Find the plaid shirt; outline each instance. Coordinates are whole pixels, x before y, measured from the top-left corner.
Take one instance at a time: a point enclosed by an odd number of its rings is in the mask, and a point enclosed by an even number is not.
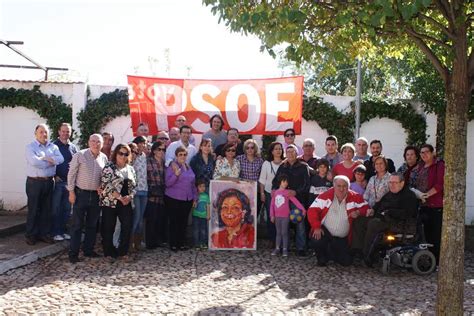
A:
[[[164,192],[165,188],[164,174],[165,170],[163,161],[161,162],[157,161],[152,155],[147,158],[147,172],[148,194],[148,201],[159,204],[163,203]]]
[[[258,181],[263,163],[264,162],[262,158],[260,157],[255,157],[253,161],[252,162],[248,160],[247,156],[244,154],[245,155],[241,155],[237,156],[236,161],[237,159],[240,163],[240,178],[245,180],[249,180]]]

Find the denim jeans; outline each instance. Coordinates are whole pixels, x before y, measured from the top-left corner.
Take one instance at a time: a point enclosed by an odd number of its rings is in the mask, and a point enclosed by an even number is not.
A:
[[[306,240],[305,225],[305,221],[302,221],[296,224],[296,246],[297,250],[305,250],[306,246]]]
[[[137,191],[134,197],[134,205],[133,222],[132,233],[135,234],[142,234],[143,228],[143,219],[148,199],[148,192],[146,191]]]
[[[71,205],[68,199],[69,193],[66,187],[67,183],[64,181],[56,182],[53,193],[52,201],[53,223],[51,231],[51,236],[62,235],[66,232],[66,225],[71,213]]]
[[[192,228],[193,240],[194,246],[207,245],[208,243],[208,223],[206,218],[202,218],[194,216],[192,218]]]
[[[90,254],[94,250],[98,221],[100,215],[99,198],[96,191],[91,191],[77,190],[76,188],[76,200],[73,209],[73,222],[71,230],[71,236],[69,256],[78,256],[81,243],[82,230],[85,225],[85,237],[83,247],[84,254]]]
[[[28,208],[26,227],[26,237],[30,237],[34,238],[39,237],[45,237],[49,235],[51,228],[51,198],[53,190],[54,182],[52,179],[45,180],[39,179],[33,179],[28,177],[26,183],[27,204]]]

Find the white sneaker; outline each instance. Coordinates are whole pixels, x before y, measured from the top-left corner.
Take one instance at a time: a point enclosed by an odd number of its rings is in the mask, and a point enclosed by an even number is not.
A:
[[[62,235],[62,237],[66,240],[70,240],[71,238],[71,236],[70,235],[65,233],[65,234]]]
[[[53,237],[54,241],[63,241],[64,239],[65,238],[61,235],[57,235]]]

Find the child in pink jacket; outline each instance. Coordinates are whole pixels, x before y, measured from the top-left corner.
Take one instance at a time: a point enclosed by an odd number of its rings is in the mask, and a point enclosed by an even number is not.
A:
[[[282,173],[277,180],[279,189],[272,191],[272,198],[270,208],[270,212],[271,222],[275,224],[276,230],[276,247],[272,253],[272,255],[276,255],[280,253],[280,244],[283,243],[283,248],[282,255],[287,258],[288,255],[288,250],[289,238],[288,233],[290,209],[290,201],[299,209],[303,212],[303,217],[307,213],[303,206],[294,196],[290,196],[290,191],[287,190],[288,184],[288,177]]]

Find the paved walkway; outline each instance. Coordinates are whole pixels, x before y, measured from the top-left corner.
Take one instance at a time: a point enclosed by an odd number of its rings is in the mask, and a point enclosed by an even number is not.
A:
[[[436,274],[426,277],[419,277],[408,271],[396,270],[386,277],[376,270],[358,266],[346,268],[338,266],[316,267],[314,257],[300,259],[293,255],[287,258],[271,257],[269,248],[251,252],[216,252],[193,250],[175,253],[162,249],[142,252],[131,262],[108,263],[103,259],[88,259],[75,265],[70,264],[64,251],[58,254],[0,275],[0,315],[14,313],[130,313],[217,314],[228,313],[243,314],[252,313],[273,315],[277,313],[292,314],[323,314],[328,313],[365,314],[433,314],[436,294]],[[466,253],[466,282],[465,287],[466,313],[474,313],[474,254]]]

